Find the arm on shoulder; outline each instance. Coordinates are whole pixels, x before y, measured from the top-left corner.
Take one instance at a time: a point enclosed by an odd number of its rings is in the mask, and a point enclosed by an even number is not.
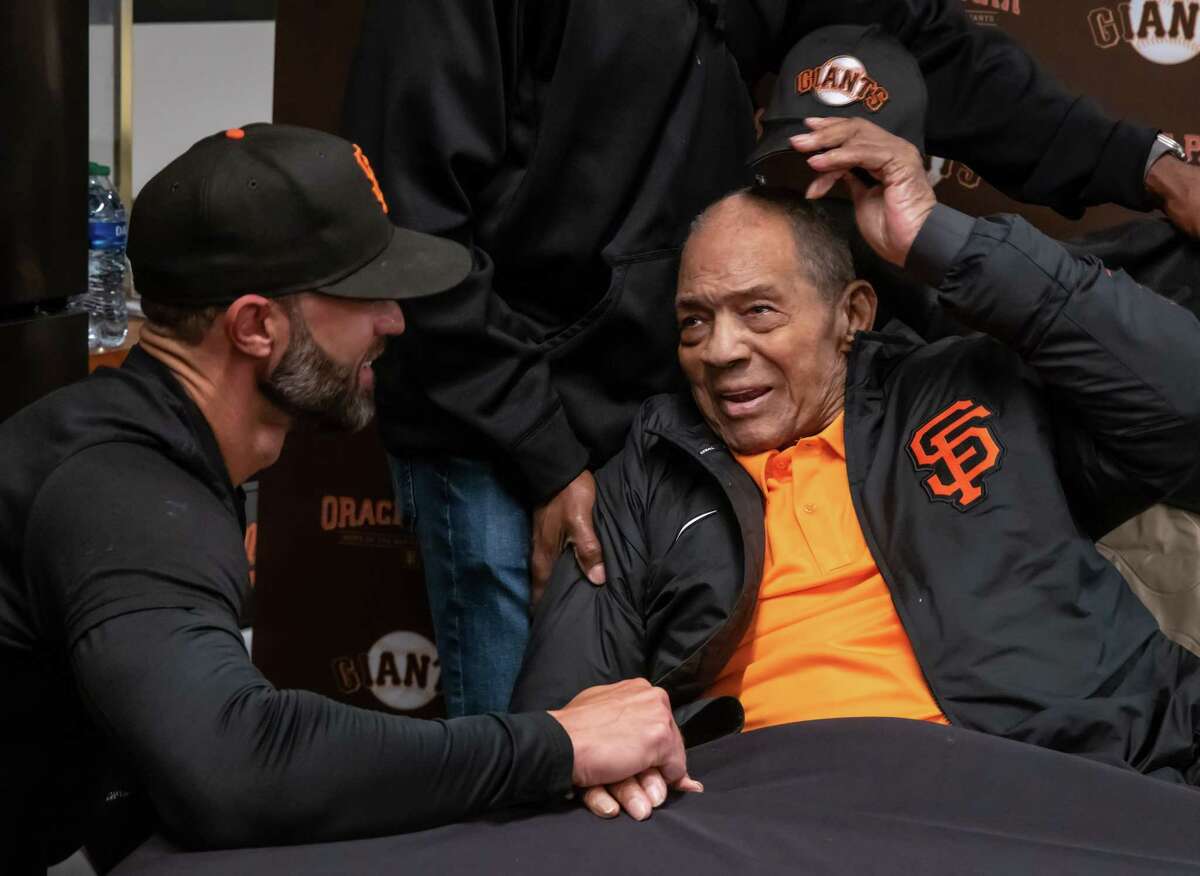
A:
[[[646,676],[645,625],[637,593],[645,591],[646,551],[643,535],[638,529],[639,514],[630,511],[644,501],[637,493],[640,452],[635,443],[639,430],[636,423],[623,450],[596,473],[596,498],[593,508],[593,524],[601,545],[608,583],[594,587],[585,577],[568,547],[556,560],[547,588],[534,614],[529,643],[510,705],[515,710],[560,708],[586,687]]]

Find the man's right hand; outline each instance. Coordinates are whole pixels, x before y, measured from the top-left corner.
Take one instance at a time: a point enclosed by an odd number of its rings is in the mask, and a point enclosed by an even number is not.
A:
[[[938,201],[926,176],[921,154],[913,144],[862,118],[806,118],[805,122],[812,132],[790,138],[793,148],[801,152],[818,152],[808,157],[809,166],[821,173],[810,185],[805,195],[811,199],[822,198],[838,180],[845,180],[854,202],[857,225],[865,241],[884,259],[903,268],[913,242]],[[868,187],[853,171],[860,168],[882,185]]]
[[[1200,240],[1200,166],[1192,165],[1169,155],[1164,155],[1153,164],[1146,178],[1146,185],[1170,220],[1183,232]]]
[[[540,601],[552,572],[554,565],[567,543],[572,543],[577,564],[589,581],[598,587],[606,582],[601,545],[593,527],[592,514],[596,493],[595,479],[586,469],[546,504],[535,509],[533,516],[532,549],[530,561],[531,581],[531,610]]]
[[[590,790],[584,800],[592,811],[602,815],[616,815],[619,810],[613,804],[618,800],[634,817],[643,818],[666,797],[657,793],[655,775],[667,786],[686,791],[702,791],[702,787],[688,776],[682,737],[674,720],[667,694],[644,679],[631,679],[614,684],[588,688],[571,700],[563,709],[548,713],[563,726],[571,740],[574,752],[573,784]],[[608,786],[621,789],[615,800],[595,791]]]

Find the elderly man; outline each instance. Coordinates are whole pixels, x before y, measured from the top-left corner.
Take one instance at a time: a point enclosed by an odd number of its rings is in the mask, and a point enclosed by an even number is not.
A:
[[[397,832],[451,821],[480,810],[561,796],[578,785],[622,779],[650,767],[688,790],[682,745],[664,694],[641,680],[587,692],[561,711],[421,721],[352,708],[306,692],[277,690],[251,665],[236,622],[247,586],[240,483],[276,459],[288,429],[299,417],[362,428],[372,415],[373,360],[405,323],[395,299],[439,293],[464,279],[471,261],[459,245],[392,226],[371,169],[357,146],[307,129],[259,124],[220,133],[199,142],[146,185],[134,206],[128,247],[149,321],[121,371],[104,370],[25,409],[0,427],[0,671],[6,690],[0,710],[0,775],[6,803],[0,822],[0,873],[37,873],[85,843],[102,871],[156,825],[179,843],[203,847],[275,844]]]
[[[1103,760],[1174,781],[1200,782],[1195,743],[1200,693],[1199,660],[1165,638],[1114,568],[1093,548],[1093,538],[1169,493],[1196,468],[1200,404],[1200,325],[1190,313],[1094,260],[1076,259],[1016,217],[973,220],[935,203],[915,147],[862,120],[814,120],[793,144],[820,174],[806,194],[819,198],[840,178],[850,187],[860,231],[879,256],[936,286],[944,309],[984,334],[924,344],[900,325],[874,333],[875,292],[854,276],[845,243],[802,198],[778,191],[742,191],[718,201],[697,219],[683,255],[677,294],[679,355],[692,395],[656,397],[644,405],[624,451],[600,473],[595,518],[611,583],[599,589],[580,584],[573,559],[561,557],[536,624],[513,703],[517,708],[552,707],[586,685],[644,675],[669,690],[689,742],[745,729],[819,718],[881,716],[945,723]],[[608,789],[636,816],[650,812],[637,782]],[[597,811],[616,812],[609,792],[594,788],[587,798]],[[880,182],[869,188],[851,170],[857,167]]]
[[[931,97],[925,132],[931,152],[965,161],[991,183],[1018,198],[1076,215],[1087,205],[1112,201],[1143,210],[1159,202],[1180,226],[1200,234],[1200,169],[1168,157],[1154,130],[1107,117],[1094,103],[1060,87],[1001,28],[973,26],[958,0],[611,0],[368,2],[359,54],[349,77],[345,127],[375,164],[397,221],[471,245],[475,268],[459,290],[410,308],[411,331],[379,361],[379,397],[383,440],[392,456],[397,500],[420,538],[449,714],[479,713],[504,705],[529,634],[527,607],[542,589],[564,540],[569,540],[590,582],[604,582],[606,568],[590,523],[594,470],[617,452],[643,399],[682,388],[672,354],[671,304],[680,246],[691,217],[713,199],[749,181],[742,162],[753,146],[752,106],[747,86],[774,70],[798,39],[830,24],[876,25],[912,52]]]

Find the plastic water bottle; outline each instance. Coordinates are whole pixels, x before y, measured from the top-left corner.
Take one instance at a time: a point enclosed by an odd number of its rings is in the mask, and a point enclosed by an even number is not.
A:
[[[126,278],[126,212],[109,178],[110,167],[89,162],[88,210],[89,214],[88,292],[76,297],[74,302],[89,314],[88,338],[89,350],[118,348],[127,336],[128,324],[125,296]]]

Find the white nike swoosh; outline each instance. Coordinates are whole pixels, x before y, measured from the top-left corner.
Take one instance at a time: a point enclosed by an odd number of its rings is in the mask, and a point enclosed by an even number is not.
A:
[[[676,543],[686,530],[696,523],[710,516],[718,513],[718,509],[714,509],[697,516],[686,522],[679,531],[673,541],[672,546]]]

